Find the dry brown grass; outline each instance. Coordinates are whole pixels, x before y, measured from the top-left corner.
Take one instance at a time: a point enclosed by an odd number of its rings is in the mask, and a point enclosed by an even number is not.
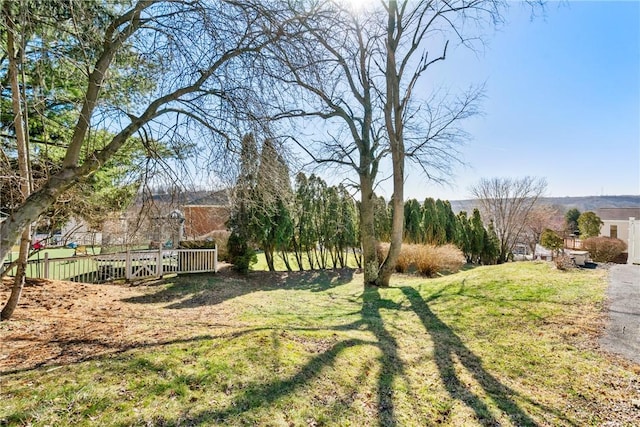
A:
[[[459,271],[465,263],[465,259],[462,253],[455,245],[449,244],[440,246],[412,244],[403,244],[396,266],[396,272],[405,273],[415,270],[420,274],[428,277],[432,277],[439,273],[453,273]],[[385,243],[380,243],[378,249],[378,255],[381,260],[385,257],[389,249],[389,245]]]

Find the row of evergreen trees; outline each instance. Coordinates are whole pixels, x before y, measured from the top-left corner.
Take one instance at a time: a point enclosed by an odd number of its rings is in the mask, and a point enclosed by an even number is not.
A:
[[[269,270],[274,270],[275,257],[280,257],[288,270],[318,269],[346,267],[349,254],[354,255],[357,264],[361,264],[358,204],[343,185],[330,186],[318,176],[298,174],[292,189],[286,163],[270,140],[264,141],[260,155],[253,135],[247,135],[242,142],[240,169],[236,185],[234,209],[229,220],[229,255],[238,270],[246,271],[255,259],[254,247],[263,250]],[[405,226],[404,240],[408,243],[440,245],[450,243],[457,245],[463,252],[470,263],[495,263],[498,251],[498,240],[491,224],[485,228],[478,210],[474,210],[470,219],[464,211],[455,216],[449,202],[428,198],[422,205],[415,199],[406,201],[404,210]],[[375,230],[378,241],[390,241],[392,206],[380,197],[376,200],[375,217]],[[292,252],[294,266],[289,256]]]
[[[470,219],[463,210],[457,216],[453,211],[449,201],[443,201],[439,199],[428,198],[421,204],[415,199],[407,200],[404,205],[404,242],[416,244],[429,244],[437,246],[447,244],[454,244],[462,250],[468,262],[479,264],[492,264],[496,262],[499,249],[499,242],[492,223],[485,227],[478,209],[474,209]],[[387,204],[383,198],[379,198],[376,208],[376,228],[377,238],[382,241],[387,241],[390,237],[392,209],[391,211],[391,202]]]

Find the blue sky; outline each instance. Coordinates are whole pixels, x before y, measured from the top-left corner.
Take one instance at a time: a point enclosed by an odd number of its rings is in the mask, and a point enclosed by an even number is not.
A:
[[[467,166],[458,168],[448,187],[427,182],[417,169],[409,170],[405,191],[406,199],[432,197],[452,200],[469,198],[469,187],[483,177],[519,177],[528,175],[547,178],[549,196],[571,196],[640,194],[640,1],[547,2],[545,16],[532,18],[529,10],[519,2],[512,2],[504,25],[489,37],[486,49],[478,55],[462,48],[454,49],[431,78],[440,79],[447,87],[463,89],[472,84],[486,83],[486,98],[482,104],[483,116],[468,121],[464,126],[474,139],[461,149]]]

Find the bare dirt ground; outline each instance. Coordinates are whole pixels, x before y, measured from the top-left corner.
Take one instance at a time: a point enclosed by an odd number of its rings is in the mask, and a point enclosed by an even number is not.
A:
[[[143,304],[131,303],[132,299],[143,298],[154,291],[151,283],[140,286],[114,285],[95,285],[71,282],[40,280],[29,280],[24,289],[19,305],[10,321],[0,323],[0,373],[14,372],[47,365],[68,364],[137,347],[151,346],[211,333],[212,329],[221,334],[230,328],[241,326],[229,324],[227,320],[231,317],[222,304],[213,308],[204,304],[180,310],[167,310],[165,301],[159,300]],[[11,283],[5,280],[0,286],[0,301],[7,301]]]

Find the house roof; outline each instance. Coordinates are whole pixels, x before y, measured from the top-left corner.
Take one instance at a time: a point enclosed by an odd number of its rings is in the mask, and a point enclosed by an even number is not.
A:
[[[161,203],[179,206],[191,205],[226,206],[229,204],[229,199],[228,190],[219,190],[217,191],[195,191],[157,194],[153,194],[152,197],[154,203]]]
[[[603,208],[597,209],[596,213],[602,221],[606,221],[627,220],[631,217],[638,219],[640,219],[640,207],[627,207],[625,208]]]

